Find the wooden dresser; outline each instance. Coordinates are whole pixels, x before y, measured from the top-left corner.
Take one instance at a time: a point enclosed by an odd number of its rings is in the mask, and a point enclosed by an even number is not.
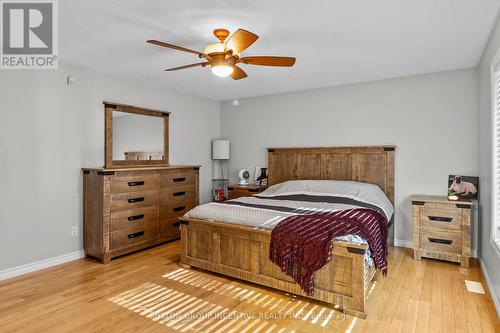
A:
[[[178,217],[199,204],[199,166],[166,166],[159,167],[112,169],[83,169],[84,187],[84,247],[86,255],[101,259],[103,263],[108,263],[112,258],[157,244],[180,238]]]
[[[462,267],[468,267],[470,255],[470,219],[473,202],[469,200],[453,201],[449,201],[445,196],[430,196],[414,195],[412,199],[413,225],[413,241],[414,259],[419,260],[423,257],[459,262]]]

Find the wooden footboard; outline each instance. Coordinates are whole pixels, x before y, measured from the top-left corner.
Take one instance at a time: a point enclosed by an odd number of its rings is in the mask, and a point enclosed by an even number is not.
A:
[[[375,274],[375,269],[365,264],[364,255],[368,245],[358,245],[346,242],[334,241],[332,260],[314,275],[314,282],[315,290],[312,296],[306,295],[298,285],[277,266],[269,260],[269,246],[272,232],[238,225],[187,218],[181,218],[181,240],[182,246],[181,261],[189,265],[295,294],[338,305],[347,313],[362,318],[366,318],[366,310],[365,305],[368,294],[368,287]]]

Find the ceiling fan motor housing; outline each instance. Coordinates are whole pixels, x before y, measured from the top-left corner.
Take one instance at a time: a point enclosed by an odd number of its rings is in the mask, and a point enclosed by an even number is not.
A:
[[[230,32],[226,29],[215,29],[213,32],[214,35],[219,39],[222,44],[228,36]]]

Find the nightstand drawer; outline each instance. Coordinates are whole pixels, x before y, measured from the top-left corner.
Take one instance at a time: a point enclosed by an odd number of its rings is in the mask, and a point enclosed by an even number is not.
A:
[[[432,251],[449,253],[462,254],[462,232],[442,231],[430,230],[422,229],[420,235],[420,249],[427,251]]]
[[[252,185],[248,186],[236,185],[234,186],[230,186],[228,187],[229,195],[229,199],[235,199],[240,197],[244,197],[256,195],[265,190],[265,187],[258,188],[260,187]]]
[[[229,189],[229,199],[235,199],[241,197],[251,196],[253,194],[249,193],[245,188],[245,190],[237,189]]]
[[[425,208],[420,208],[420,227],[425,228],[429,228],[449,230],[456,230],[460,232],[462,225],[461,211],[456,209],[447,209]]]

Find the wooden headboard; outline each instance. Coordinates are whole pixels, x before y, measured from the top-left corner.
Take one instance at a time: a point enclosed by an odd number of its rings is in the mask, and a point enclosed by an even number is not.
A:
[[[321,147],[287,148],[268,148],[268,160],[269,186],[289,180],[348,180],[377,184],[386,194],[394,205],[394,168],[395,146],[360,146],[358,147]]]

